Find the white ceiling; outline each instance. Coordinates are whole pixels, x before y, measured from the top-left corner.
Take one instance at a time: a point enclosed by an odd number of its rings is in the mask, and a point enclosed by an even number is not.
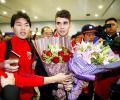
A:
[[[117,17],[115,18],[120,19],[120,0],[6,0],[6,3],[2,4],[0,1],[0,23],[6,23],[10,22],[10,17],[11,19],[12,14],[16,13],[16,11],[24,9],[28,14],[33,22],[38,21],[54,21],[55,14],[57,11],[57,9],[55,8],[60,7],[62,9],[64,9],[69,10],[72,16],[72,20],[103,20],[109,17]],[[99,4],[100,5],[103,5],[103,9],[98,9]],[[7,14],[5,15],[3,15],[3,11],[7,11]],[[34,16],[38,16],[38,19],[34,19]],[[100,15],[97,17],[93,16],[96,14]],[[87,13],[90,13],[90,16],[86,16]]]

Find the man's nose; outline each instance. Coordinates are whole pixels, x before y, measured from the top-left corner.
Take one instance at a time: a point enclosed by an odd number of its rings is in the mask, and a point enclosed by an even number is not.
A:
[[[23,24],[21,28],[23,30],[25,30],[25,26]]]
[[[61,24],[61,28],[63,29],[64,28],[64,24]]]

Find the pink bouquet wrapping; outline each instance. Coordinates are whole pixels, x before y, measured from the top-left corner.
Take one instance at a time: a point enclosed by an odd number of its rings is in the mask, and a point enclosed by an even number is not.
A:
[[[66,73],[70,72],[68,70],[68,66],[67,64],[71,57],[72,57],[72,53],[70,52],[71,48],[70,37],[51,37],[47,38],[41,38],[37,39],[34,41],[33,42],[36,49],[44,64],[45,69],[49,76],[52,76],[58,73]],[[61,89],[57,89],[59,90],[55,90],[54,89],[53,94],[56,98],[57,99],[63,100],[66,99],[66,95],[65,90]]]
[[[59,73],[68,73],[68,70],[67,63],[58,63],[56,64],[45,64],[45,68],[49,76],[52,76]]]

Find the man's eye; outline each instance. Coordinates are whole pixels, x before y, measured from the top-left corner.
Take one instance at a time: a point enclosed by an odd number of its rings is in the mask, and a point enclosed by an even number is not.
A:
[[[115,26],[115,24],[112,24],[110,25]]]
[[[17,26],[21,26],[21,24],[17,24]]]
[[[61,24],[59,23],[61,22],[57,22],[57,25]]]
[[[24,25],[27,27],[29,27],[29,24]]]
[[[64,22],[64,24],[68,24],[68,22]]]

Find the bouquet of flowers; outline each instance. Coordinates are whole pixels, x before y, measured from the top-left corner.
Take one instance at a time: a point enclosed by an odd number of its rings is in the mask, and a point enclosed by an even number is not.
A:
[[[118,61],[119,59],[117,56],[116,58],[114,53],[112,53],[112,52],[109,46],[110,45],[105,46],[104,47],[102,43],[98,43],[97,45],[92,43],[88,43],[82,42],[82,44],[79,44],[75,47],[78,47],[76,49],[78,50],[76,50],[79,55],[79,57],[80,57],[86,61],[87,63],[97,65],[104,65],[114,62]]]
[[[73,56],[74,56],[69,62],[69,66],[70,70],[76,74],[77,74],[77,78],[78,77],[85,78],[84,75],[93,75],[97,73],[104,72],[105,72],[111,69],[119,67],[118,65],[120,64],[120,60],[119,56],[114,54],[110,48],[109,45],[105,46],[101,43],[95,44],[82,42],[82,43],[77,45],[76,47],[76,51]],[[87,80],[94,80],[95,77],[91,77],[94,79],[89,79],[89,76]],[[111,67],[108,67],[109,66]],[[83,74],[83,77],[82,76]]]
[[[54,75],[61,72],[66,73],[68,72],[67,62],[69,61],[72,56],[72,54],[69,49],[68,49],[64,47],[58,47],[58,45],[54,45],[54,46],[50,44],[48,44],[48,49],[43,51],[42,55],[42,59],[45,65],[45,68],[48,74],[50,75]]]
[[[52,44],[48,44],[48,50],[44,50],[42,54],[42,59],[44,63],[49,64],[53,64],[54,63],[55,64],[60,63],[64,63],[69,61],[72,56],[72,52],[70,52],[70,50],[64,47],[58,47],[58,45],[53,46]]]
[[[104,47],[102,43],[95,44],[91,43],[87,43],[83,42],[81,44],[77,44],[76,47],[75,52],[72,59],[69,62],[69,67],[70,71],[74,74],[75,81],[76,80],[74,84],[76,85],[72,87],[71,94],[69,95],[70,97],[68,98],[76,99],[82,91],[82,85],[83,81],[95,80],[96,78],[95,74],[96,75],[98,73],[104,72],[120,67],[120,60],[119,56],[114,54],[108,45]],[[79,93],[77,92],[78,90],[79,92]]]
[[[71,48],[70,37],[51,37],[47,38],[41,38],[37,39],[34,41],[33,42],[36,49],[43,62],[45,66],[44,66],[46,71],[50,77],[51,76],[54,75],[58,73],[69,73],[68,68],[68,62],[72,56],[72,53],[70,52]],[[55,90],[54,89],[53,94],[56,98],[61,100],[64,99],[62,100],[66,99],[66,92],[62,89],[57,89],[59,90]]]

